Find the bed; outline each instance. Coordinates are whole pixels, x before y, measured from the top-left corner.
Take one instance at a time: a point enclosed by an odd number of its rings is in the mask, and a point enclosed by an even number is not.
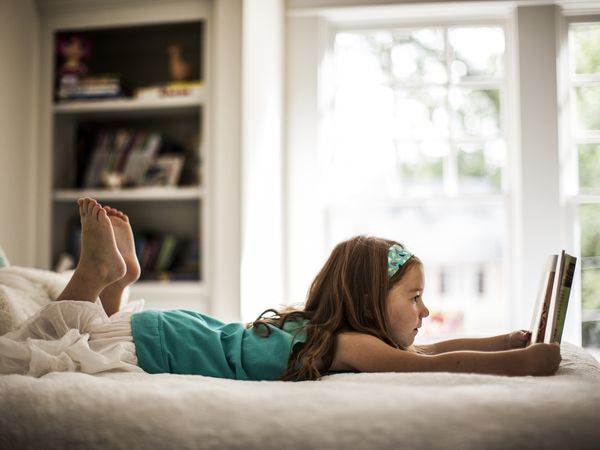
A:
[[[250,382],[181,375],[109,372],[91,375],[74,372],[52,372],[38,378],[24,375],[0,375],[0,449],[64,448],[107,449],[211,449],[215,448],[248,449],[386,449],[391,448],[424,449],[600,449],[600,364],[583,349],[563,342],[561,367],[553,377],[505,377],[467,374],[425,373],[334,374],[317,381],[294,382]],[[54,273],[15,267],[0,269],[0,328],[0,333],[26,317],[58,293],[65,277]],[[19,288],[32,294],[15,304]]]

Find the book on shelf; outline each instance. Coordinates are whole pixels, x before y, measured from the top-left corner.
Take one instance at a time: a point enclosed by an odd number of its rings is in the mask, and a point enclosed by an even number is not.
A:
[[[550,255],[547,260],[540,283],[530,329],[531,333],[530,343],[557,343],[561,342],[576,264],[577,258],[562,250],[558,255]]]
[[[161,133],[148,133],[140,132],[141,136],[136,141],[136,145],[131,149],[122,169],[123,183],[126,186],[138,186],[144,184],[144,178],[148,169],[150,168],[155,160],[160,149],[162,138]]]
[[[152,100],[176,97],[187,97],[197,95],[201,92],[202,83],[199,81],[181,81],[179,82],[173,82],[152,86],[142,87],[135,90],[134,94],[134,98],[141,100]]]
[[[177,236],[169,232],[157,231],[134,232],[135,251],[141,268],[141,280],[182,281],[198,281],[200,277],[199,269],[200,247],[200,241],[194,238]],[[75,217],[68,229],[67,236],[66,249],[63,253],[59,254],[54,266],[56,270],[64,271],[75,267],[79,257],[81,237],[81,227]]]
[[[137,131],[129,129],[120,129],[115,131],[105,130],[99,130],[89,152],[85,150],[86,143],[92,142],[88,132],[82,132],[78,144],[76,165],[78,172],[76,176],[76,187],[117,189],[127,187],[152,186],[178,186],[181,179],[186,161],[186,156],[181,147],[175,147],[180,153],[172,152],[173,146],[163,146],[163,135],[158,132]],[[171,151],[165,154],[164,150]]]
[[[153,232],[135,233],[136,252],[141,268],[141,280],[159,280],[164,281],[187,280],[199,280],[199,241],[194,239],[177,237],[171,233]]]
[[[125,95],[120,76],[115,74],[101,74],[85,76],[80,76],[73,74],[64,74],[59,78],[56,96],[59,101],[92,100],[111,99],[121,97]]]

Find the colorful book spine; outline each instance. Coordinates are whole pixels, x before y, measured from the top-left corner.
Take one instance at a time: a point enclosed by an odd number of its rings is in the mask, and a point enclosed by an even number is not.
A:
[[[575,269],[577,258],[567,254],[565,254],[565,264],[564,273],[558,297],[558,301],[556,313],[556,318],[553,333],[553,342],[561,342],[566,316]]]

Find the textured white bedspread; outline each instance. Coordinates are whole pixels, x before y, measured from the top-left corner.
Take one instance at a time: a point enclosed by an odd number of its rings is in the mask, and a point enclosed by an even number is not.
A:
[[[37,378],[20,375],[0,375],[0,448],[168,449],[227,448],[252,449],[392,449],[600,449],[600,366],[586,351],[565,342],[562,348],[563,360],[557,375],[550,377],[509,377],[440,373],[337,374],[316,382],[247,382],[193,376],[120,373],[89,375],[78,373],[53,373]]]
[[[551,377],[510,377],[441,373],[337,374],[316,382],[253,382],[216,379],[198,376],[134,373],[106,373],[95,375],[67,372],[53,372],[38,378],[21,375],[0,375],[0,449],[199,449],[428,449],[600,449],[600,365],[581,348],[565,343],[562,347],[563,358],[558,374]],[[67,281],[65,277],[32,269],[12,267],[0,270],[0,331],[8,332],[57,295]]]

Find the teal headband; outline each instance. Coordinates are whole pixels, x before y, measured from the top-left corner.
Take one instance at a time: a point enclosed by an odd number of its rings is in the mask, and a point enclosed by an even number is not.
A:
[[[388,266],[387,273],[390,278],[405,264],[412,255],[412,253],[408,251],[398,244],[394,244],[390,246],[387,253],[388,257]]]

